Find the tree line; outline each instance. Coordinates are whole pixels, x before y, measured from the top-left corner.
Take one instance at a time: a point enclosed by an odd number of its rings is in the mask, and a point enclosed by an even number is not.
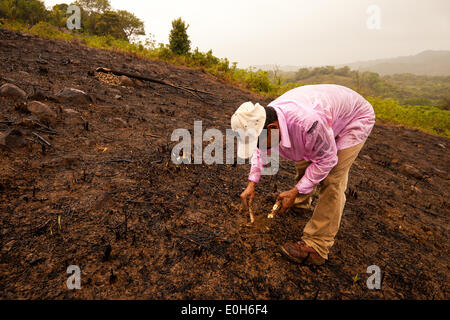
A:
[[[363,95],[372,96],[376,96],[384,98],[392,98],[398,100],[401,104],[407,105],[435,106],[443,109],[450,110],[450,76],[431,76],[408,74],[387,75],[383,76],[375,72],[352,70],[347,66],[340,67],[328,66],[308,68],[300,68],[295,72],[281,72],[277,66],[269,72],[269,77],[271,81],[278,84],[289,83],[293,84],[324,83],[335,83],[350,87]]]
[[[132,40],[135,36],[145,35],[144,23],[132,13],[125,10],[113,10],[109,0],[76,0],[73,4],[81,8],[81,32],[93,35],[104,36],[108,35],[117,39]],[[70,4],[63,3],[55,5],[50,9],[47,9],[42,0],[0,0],[0,18],[16,21],[32,25],[42,22],[46,22],[57,27],[65,27],[67,20],[70,15],[66,12]]]

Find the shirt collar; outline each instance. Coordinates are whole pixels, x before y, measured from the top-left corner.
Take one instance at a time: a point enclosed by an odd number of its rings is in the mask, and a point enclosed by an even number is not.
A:
[[[273,106],[277,114],[280,130],[281,140],[280,145],[284,148],[291,148],[291,143],[288,131],[285,117],[282,111],[282,110],[277,107]]]

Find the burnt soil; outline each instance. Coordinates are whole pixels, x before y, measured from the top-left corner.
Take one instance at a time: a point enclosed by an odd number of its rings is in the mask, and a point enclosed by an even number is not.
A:
[[[239,196],[246,185],[249,165],[175,165],[170,160],[171,148],[177,143],[169,141],[172,131],[180,127],[193,130],[194,120],[203,120],[203,130],[216,127],[223,132],[229,127],[229,118],[238,105],[248,100],[267,104],[270,100],[225,83],[202,71],[139,58],[132,55],[88,48],[76,42],[53,41],[0,29],[0,83],[14,83],[30,94],[39,91],[42,100],[58,112],[58,120],[48,129],[28,119],[25,102],[5,98],[1,99],[1,133],[10,128],[20,130],[24,143],[0,149],[0,298],[63,299],[71,298],[192,299],[449,299],[449,227],[448,139],[378,122],[350,173],[346,207],[336,242],[325,265],[318,267],[293,264],[280,255],[278,246],[288,240],[298,240],[312,212],[300,214],[293,213],[271,220],[265,218],[277,194],[294,186],[294,163],[282,160],[279,174],[271,178],[265,177],[257,187],[254,211],[258,218],[254,226],[247,226],[248,214],[239,212]],[[210,92],[194,94],[158,84],[142,82],[129,87],[117,85],[114,77],[101,77],[93,72],[98,67],[111,67]],[[91,94],[92,104],[73,104],[56,102],[53,95],[65,87],[77,88]],[[375,263],[382,271],[382,290],[368,290],[366,268]],[[70,264],[81,267],[81,290],[66,290],[67,268]],[[65,107],[78,111],[79,115],[61,112]],[[44,147],[33,131],[52,145]]]

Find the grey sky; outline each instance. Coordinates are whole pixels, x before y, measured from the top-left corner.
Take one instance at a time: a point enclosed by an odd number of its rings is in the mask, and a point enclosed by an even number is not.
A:
[[[155,1],[133,0],[110,0],[114,9],[124,9],[132,12],[145,22],[147,33],[153,33],[157,42],[167,43],[172,20],[181,16],[190,26],[188,30],[193,48],[198,47],[202,51],[213,50],[214,55],[238,62],[240,67],[267,64],[308,66],[321,65],[333,65],[365,60],[415,54],[425,50],[450,50],[450,0],[255,0],[162,0]],[[366,12],[368,5],[377,4],[381,10],[381,27],[378,31],[368,29],[366,23],[369,16]],[[47,6],[68,1],[60,0],[44,0]]]

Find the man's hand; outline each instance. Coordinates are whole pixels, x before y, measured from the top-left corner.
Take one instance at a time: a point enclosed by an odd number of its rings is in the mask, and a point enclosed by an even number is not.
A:
[[[251,204],[255,195],[255,182],[250,181],[246,189],[240,195],[244,209],[247,209]]]
[[[280,209],[279,214],[283,214],[284,213],[290,208],[294,205],[296,197],[299,193],[296,187],[293,188],[293,189],[283,192],[277,197],[277,201],[280,201],[281,203],[282,208]]]

